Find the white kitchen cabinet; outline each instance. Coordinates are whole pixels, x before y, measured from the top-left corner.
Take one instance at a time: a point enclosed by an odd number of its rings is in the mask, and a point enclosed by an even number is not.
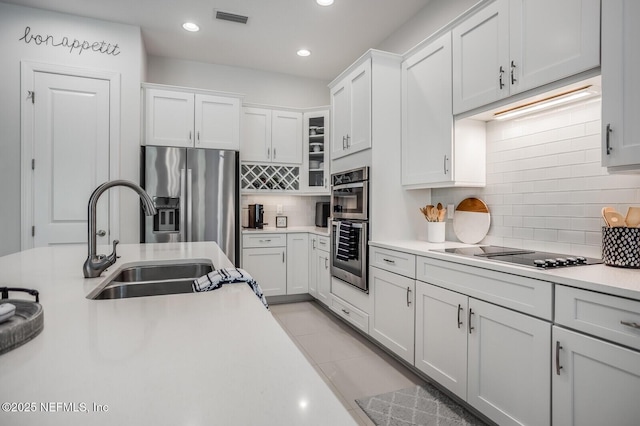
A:
[[[318,250],[318,235],[311,234],[309,238],[308,259],[309,268],[308,275],[309,284],[308,287],[308,291],[310,295],[317,299],[318,298],[317,293],[318,280],[317,279],[317,270],[318,264],[316,259]]]
[[[550,348],[551,324],[547,322],[445,289],[418,281],[416,285],[416,345],[415,366],[500,425],[548,425],[550,421],[550,359],[548,355]]]
[[[297,164],[302,163],[302,113],[294,111],[285,111],[251,107],[244,107],[242,114],[242,136],[240,156],[242,161],[249,162],[263,162]]]
[[[373,292],[373,309],[370,316],[369,332],[371,336],[404,360],[412,364],[414,360],[414,350],[415,280],[374,267],[369,268],[369,285]]]
[[[240,130],[240,98],[176,90],[170,90],[151,87],[144,87],[145,99],[145,130],[143,142],[148,145],[174,146],[234,150],[239,150]]]
[[[603,425],[637,425],[640,418],[640,405],[637,398],[640,393],[640,353],[635,351],[569,330],[554,325],[553,330],[553,352],[554,363],[552,376],[553,412],[553,426],[574,425],[596,426]]]
[[[497,0],[464,21],[453,29],[453,112],[456,114],[480,107],[509,96],[598,67],[600,59],[600,0],[570,0],[559,2],[552,0]]]
[[[330,256],[329,252],[318,250],[316,256],[316,267],[317,299],[318,300],[329,307],[330,302],[331,283],[330,264]]]
[[[287,249],[285,245],[282,247],[248,248],[243,248],[242,261],[242,266],[256,281],[261,287],[265,296],[273,296],[286,295],[287,291],[287,266],[286,259]]]
[[[330,195],[330,190],[329,171],[330,159],[329,110],[321,110],[323,111],[307,112],[303,114],[303,121],[304,125],[303,136],[303,168],[302,191],[306,192]]]
[[[309,237],[308,233],[292,233],[287,235],[287,262],[286,295],[297,294],[302,294],[309,293]]]
[[[632,41],[640,39],[640,29],[637,24],[640,17],[640,3],[632,0],[609,0],[602,3],[602,165],[608,167],[608,172],[636,171],[640,169],[640,122],[637,118],[640,111],[640,88],[637,83],[637,77],[640,72],[640,56],[637,48]]]
[[[450,186],[485,186],[485,123],[467,118],[454,124],[452,105],[451,33],[448,32],[409,56],[402,62],[402,183],[405,188],[418,188]]]

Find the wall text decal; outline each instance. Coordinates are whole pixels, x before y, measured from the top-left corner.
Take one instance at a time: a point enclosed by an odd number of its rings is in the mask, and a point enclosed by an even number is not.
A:
[[[104,41],[98,42],[81,41],[77,39],[69,40],[71,39],[65,36],[58,40],[57,40],[51,35],[31,34],[31,28],[27,25],[23,36],[18,40],[30,45],[31,41],[37,45],[44,45],[56,47],[64,47],[69,49],[69,53],[74,53],[74,50],[77,51],[78,55],[87,50],[113,56],[118,56],[121,52],[118,44],[111,44]]]

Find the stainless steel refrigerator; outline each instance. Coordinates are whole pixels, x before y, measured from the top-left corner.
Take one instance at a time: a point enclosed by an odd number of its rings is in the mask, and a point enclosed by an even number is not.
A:
[[[141,185],[154,201],[158,213],[151,217],[141,214],[141,242],[170,242],[215,241],[235,265],[239,257],[239,238],[240,234],[239,221],[239,159],[237,151],[151,146],[144,146],[141,153]]]

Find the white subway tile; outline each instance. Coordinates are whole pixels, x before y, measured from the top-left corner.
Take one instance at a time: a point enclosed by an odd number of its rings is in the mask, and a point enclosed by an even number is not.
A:
[[[585,232],[581,231],[558,230],[558,242],[566,243],[581,244],[585,244]]]
[[[558,242],[558,230],[552,229],[548,229],[534,228],[534,239],[539,241],[543,241]]]
[[[530,216],[526,216],[524,217],[523,218],[523,227],[536,228],[542,228],[546,226],[546,218],[544,217]]]

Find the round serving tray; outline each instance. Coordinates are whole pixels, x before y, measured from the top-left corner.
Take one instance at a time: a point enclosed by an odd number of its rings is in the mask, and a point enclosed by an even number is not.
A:
[[[0,355],[20,346],[36,337],[42,330],[44,325],[43,310],[42,306],[38,303],[24,300],[10,299],[1,299],[0,303],[10,303],[16,307],[15,313],[11,318],[0,324]]]

